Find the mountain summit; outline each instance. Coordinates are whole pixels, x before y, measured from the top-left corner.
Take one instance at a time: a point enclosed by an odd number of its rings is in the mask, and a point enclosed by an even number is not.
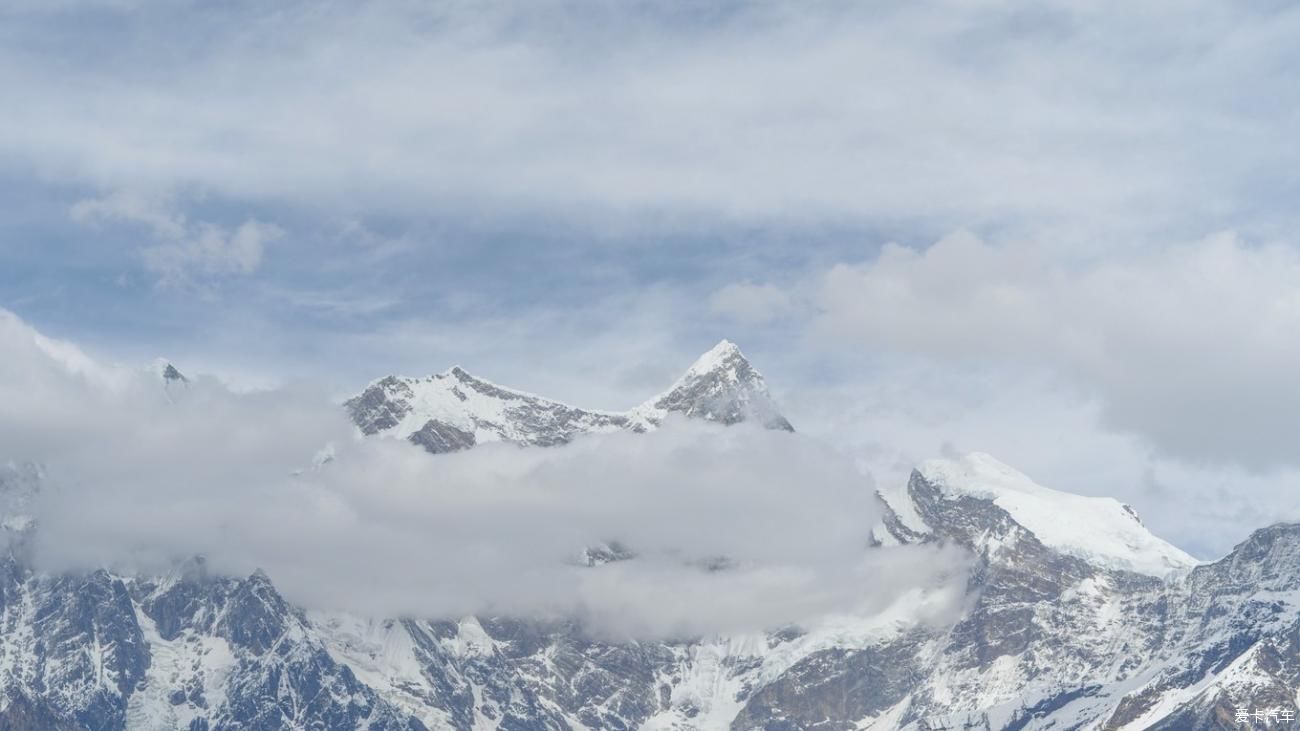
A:
[[[1197,559],[1150,533],[1130,506],[1108,497],[1090,497],[1054,490],[1035,483],[1031,478],[985,453],[975,452],[956,459],[932,459],[921,464],[913,473],[904,490],[884,490],[879,494],[887,509],[883,530],[877,529],[878,541],[908,543],[931,540],[953,540],[980,554],[1000,555],[1021,535],[1030,536],[1045,547],[1066,556],[1077,558],[1097,567],[1160,576],[1196,566]]]
[[[477,378],[458,366],[438,374],[421,378],[390,376],[373,381],[362,393],[344,403],[361,432],[407,439],[433,453],[455,452],[484,442],[503,441],[526,446],[552,446],[566,443],[582,434],[627,430],[641,432],[656,429],[671,412],[728,425],[751,420],[770,428],[793,431],[791,424],[776,410],[764,380],[735,344],[725,339],[697,359],[668,390],[627,411],[615,412],[580,408]]]
[[[682,377],[666,391],[634,409],[633,413],[656,423],[669,413],[678,413],[691,417],[702,418],[730,425],[744,421],[757,421],[769,428],[793,431],[793,427],[775,408],[762,375],[753,367],[734,343],[724,339],[694,362]]]
[[[168,360],[164,358],[159,358],[154,360],[151,365],[150,370],[167,385],[174,383],[188,383],[189,379],[185,376]]]

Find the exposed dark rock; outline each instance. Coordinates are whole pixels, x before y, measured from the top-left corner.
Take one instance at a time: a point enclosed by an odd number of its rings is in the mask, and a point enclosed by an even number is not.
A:
[[[462,430],[450,424],[431,418],[423,427],[410,435],[408,440],[433,454],[440,454],[467,449],[474,446],[476,442],[475,436],[473,432]]]

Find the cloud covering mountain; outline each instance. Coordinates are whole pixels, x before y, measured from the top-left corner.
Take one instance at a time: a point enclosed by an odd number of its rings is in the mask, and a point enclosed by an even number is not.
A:
[[[672,415],[652,431],[582,435],[564,447],[527,450],[506,442],[434,457],[405,440],[364,439],[338,404],[308,389],[234,393],[209,377],[165,382],[156,373],[95,364],[72,345],[47,340],[7,312],[0,320],[7,358],[0,368],[0,438],[8,459],[32,460],[46,468],[45,487],[33,504],[37,565],[54,570],[111,566],[124,571],[160,570],[191,554],[202,554],[215,570],[239,575],[263,568],[292,599],[310,607],[351,609],[387,615],[455,616],[479,612],[582,617],[600,631],[656,636],[768,627],[834,613],[875,611],[912,587],[938,587],[961,574],[961,556],[925,547],[866,553],[871,528],[881,517],[870,479],[834,450],[798,433],[746,424],[729,427]],[[635,554],[635,559],[588,567],[584,551],[611,543]]]

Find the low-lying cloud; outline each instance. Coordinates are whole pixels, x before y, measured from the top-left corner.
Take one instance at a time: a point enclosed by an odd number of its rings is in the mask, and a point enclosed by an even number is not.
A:
[[[554,450],[488,444],[467,452],[433,457],[402,441],[359,438],[340,409],[316,391],[287,389],[237,394],[206,377],[164,387],[155,373],[102,368],[71,346],[46,340],[11,315],[0,313],[0,341],[8,357],[0,365],[0,458],[35,460],[46,466],[46,483],[33,508],[38,524],[34,546],[39,565],[56,571],[109,565],[125,571],[158,571],[191,554],[202,553],[217,571],[240,574],[264,568],[290,599],[309,607],[353,610],[382,615],[454,616],[478,612],[578,617],[609,633],[660,636],[762,628],[831,614],[879,610],[909,589],[932,590],[936,617],[952,607],[962,568],[960,557],[929,548],[867,551],[868,530],[879,516],[870,481],[847,460],[808,437],[741,426],[727,428],[681,420],[653,433],[597,435]],[[584,548],[616,540],[638,556],[593,568],[583,564]]]

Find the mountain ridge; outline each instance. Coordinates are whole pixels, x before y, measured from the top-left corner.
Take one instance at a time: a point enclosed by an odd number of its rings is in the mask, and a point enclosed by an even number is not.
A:
[[[741,635],[619,642],[592,638],[577,620],[518,617],[373,617],[305,610],[285,601],[268,575],[215,576],[197,559],[164,576],[125,576],[106,571],[54,576],[36,571],[13,549],[0,560],[0,728],[225,731],[296,729],[588,731],[902,731],[973,730],[1205,731],[1234,728],[1235,709],[1247,707],[1294,713],[1300,677],[1300,523],[1259,528],[1220,560],[1158,571],[1160,558],[1186,563],[1177,553],[1140,539],[1122,550],[1153,551],[1153,564],[1079,549],[1077,534],[1057,535],[1042,516],[1103,521],[1128,536],[1150,534],[1123,503],[1050,491],[984,454],[918,464],[905,485],[881,491],[885,519],[871,530],[878,551],[910,543],[946,543],[970,554],[961,616],[936,627],[914,621],[926,611],[925,596],[908,593],[883,612]],[[554,447],[599,428],[637,430],[624,423],[589,421],[628,413],[586,411],[501,387],[454,368],[437,381],[452,407],[480,397],[491,408],[450,408],[404,432],[396,427],[423,402],[387,397],[414,388],[393,376],[371,382],[386,391],[347,409],[367,438],[410,438],[436,454],[495,440],[531,447]],[[646,407],[646,431],[660,412],[730,424],[763,415],[750,407],[767,385],[733,344],[723,341]],[[0,496],[21,507],[40,485],[40,468],[12,462],[0,470]],[[1070,509],[1029,510],[1014,498],[1028,495]],[[611,550],[589,562],[590,570],[634,557]],[[40,528],[26,523],[13,526],[18,534]]]
[[[769,428],[794,431],[789,422],[776,409],[764,379],[735,344],[725,339],[703,354],[666,390],[625,411],[587,409],[495,383],[473,375],[458,366],[424,378],[386,376],[371,382],[362,392],[343,403],[362,434],[405,438],[433,453],[457,451],[485,442],[503,441],[525,446],[556,446],[584,434],[618,431],[642,432],[657,428],[670,413],[727,424],[755,418]]]
[[[1046,545],[1096,564],[1158,576],[1189,569],[1201,562],[1151,533],[1130,506],[1112,498],[1083,496],[1047,488],[986,453],[974,452],[961,457],[929,459],[918,466],[904,491],[877,491],[887,510],[886,518],[875,534],[880,541],[882,532],[901,544],[924,540],[931,529],[917,513],[916,486],[921,480],[936,488],[941,498],[958,502],[963,496],[987,500],[1005,511]]]

